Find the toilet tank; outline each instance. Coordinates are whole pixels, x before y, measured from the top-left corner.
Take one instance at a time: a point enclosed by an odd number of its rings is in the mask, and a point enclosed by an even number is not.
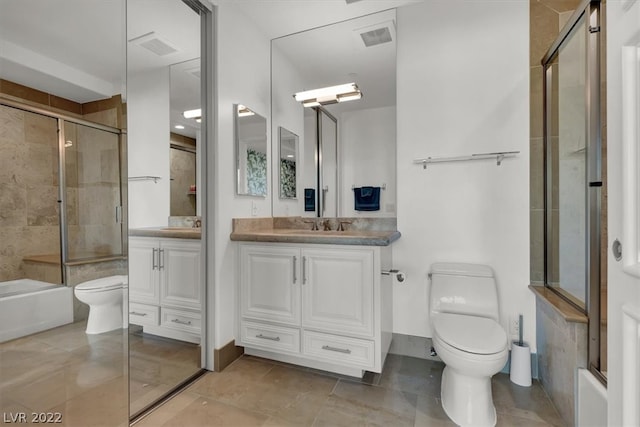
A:
[[[492,268],[486,265],[457,263],[433,263],[429,275],[431,279],[429,302],[430,316],[437,313],[456,313],[490,318],[499,321],[499,308],[496,282]]]

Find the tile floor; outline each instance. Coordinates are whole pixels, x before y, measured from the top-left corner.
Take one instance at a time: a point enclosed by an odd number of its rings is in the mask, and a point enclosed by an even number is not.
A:
[[[389,354],[383,374],[368,374],[360,381],[354,379],[244,355],[222,372],[210,372],[137,423],[135,427],[266,426],[443,426],[452,425],[441,408],[438,396],[443,363]],[[129,335],[120,331],[91,336],[84,333],[84,323],[76,323],[0,344],[0,408],[4,415],[48,411],[62,413],[62,426],[86,426],[127,427],[130,391],[132,413],[170,389],[169,385],[191,371],[197,363],[200,347],[191,345],[176,345],[170,341],[143,335],[133,328]],[[511,383],[507,375],[499,374],[493,378],[493,390],[499,426],[563,426],[559,415],[538,383],[527,389]],[[125,363],[129,352],[131,368]]]
[[[129,413],[135,413],[151,403],[200,369],[200,346],[143,334],[138,327],[131,325],[129,332],[119,330],[97,335],[86,335],[85,330],[86,322],[77,322],[0,344],[0,409],[3,425],[14,416],[44,412],[59,413],[61,422],[52,424],[71,427],[124,427],[128,425]],[[28,422],[19,425],[32,425]]]
[[[139,421],[135,427],[256,426],[374,426],[454,426],[442,410],[439,399],[440,381],[443,363],[403,356],[389,355],[382,374],[368,374],[362,381],[244,355],[222,372],[209,372],[179,394]],[[560,416],[537,381],[529,388],[518,386],[510,382],[508,375],[498,373],[493,380],[494,401],[498,415],[498,426],[564,426]]]

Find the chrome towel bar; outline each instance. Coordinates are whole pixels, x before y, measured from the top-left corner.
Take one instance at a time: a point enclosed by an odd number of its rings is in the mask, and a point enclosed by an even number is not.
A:
[[[503,152],[481,153],[464,156],[444,157],[431,157],[413,160],[413,164],[422,164],[424,170],[426,168],[427,164],[432,163],[453,162],[464,161],[481,160],[495,158],[497,165],[500,166],[502,161],[506,158],[517,157],[515,156],[521,152],[519,151],[507,151]]]

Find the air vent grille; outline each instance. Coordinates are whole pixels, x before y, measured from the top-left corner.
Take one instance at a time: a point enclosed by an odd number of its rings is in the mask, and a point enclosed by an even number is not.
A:
[[[128,41],[143,47],[159,56],[165,56],[173,53],[179,51],[174,47],[172,46],[170,42],[156,35],[155,32],[151,32],[130,40]]]
[[[366,47],[369,47],[389,42],[391,42],[393,39],[390,32],[388,27],[384,27],[362,33],[360,35]]]

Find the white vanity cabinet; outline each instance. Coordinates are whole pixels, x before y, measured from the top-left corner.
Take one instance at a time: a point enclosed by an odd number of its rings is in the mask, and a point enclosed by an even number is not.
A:
[[[144,237],[129,237],[129,321],[133,324],[142,325],[144,332],[167,337],[198,343],[200,342],[201,315],[201,240],[187,239]]]
[[[380,372],[391,342],[392,322],[391,314],[392,296],[390,276],[381,276],[381,270],[391,268],[391,252],[389,247],[305,244],[243,243],[239,244],[240,260],[240,300],[239,336],[246,353],[354,376],[362,376],[364,370]]]

